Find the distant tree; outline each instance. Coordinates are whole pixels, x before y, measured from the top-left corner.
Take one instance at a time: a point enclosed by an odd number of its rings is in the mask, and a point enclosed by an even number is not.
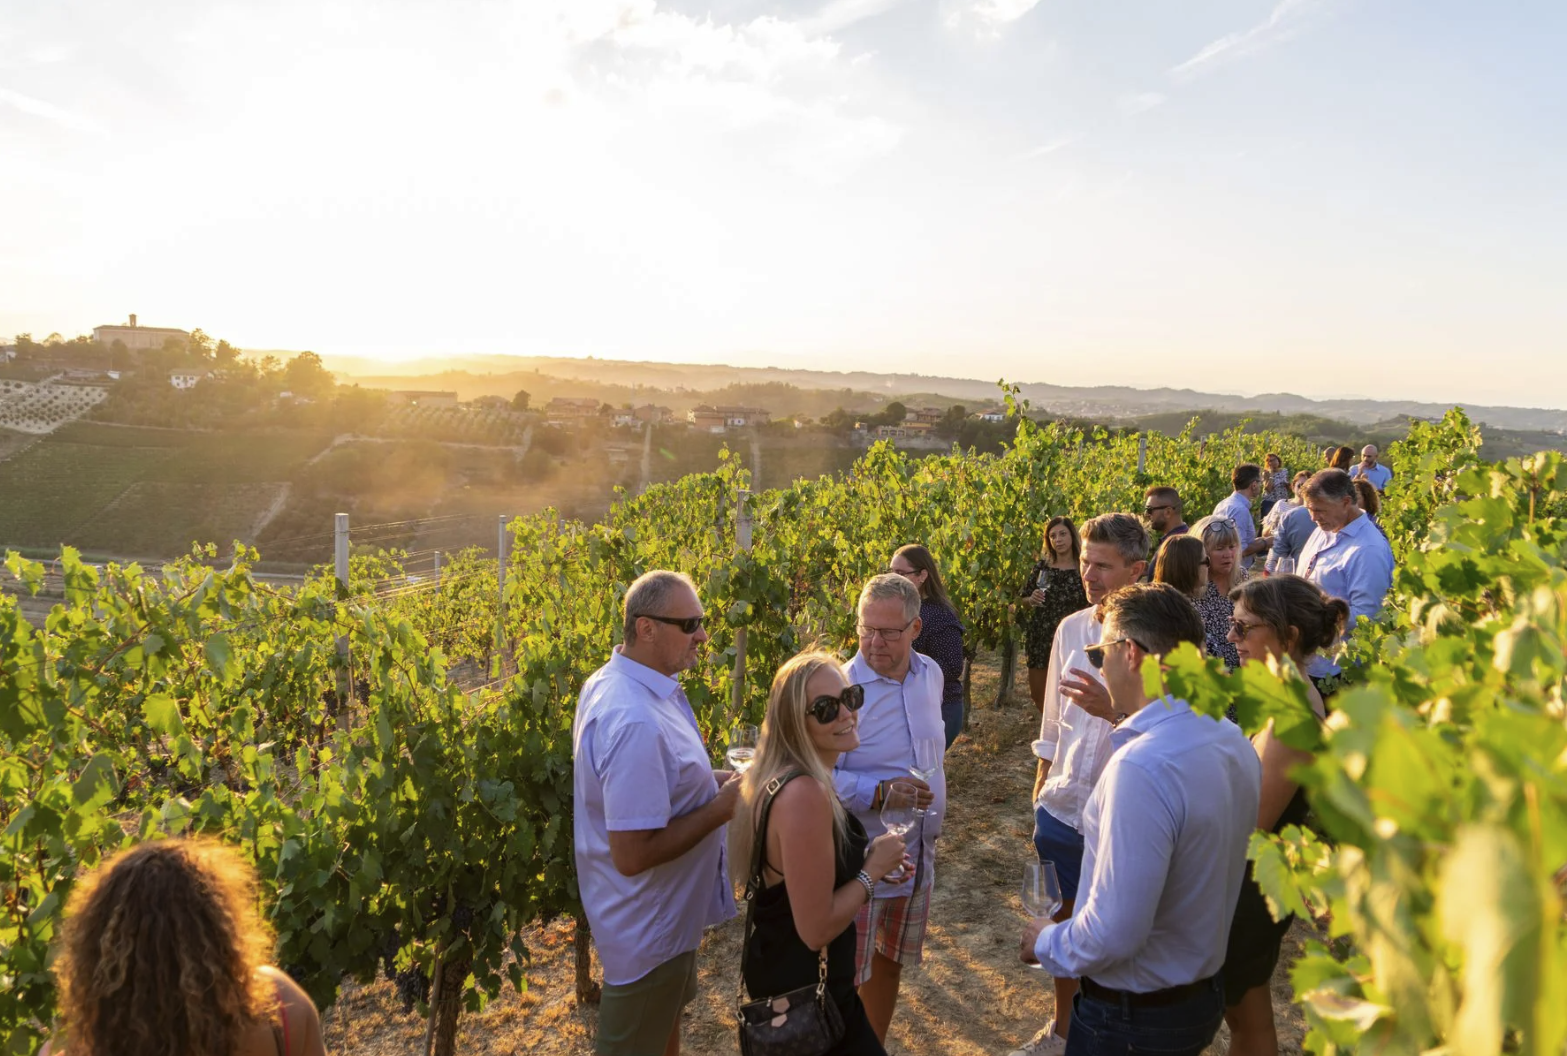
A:
[[[216,363],[221,366],[230,366],[238,360],[240,351],[225,340],[219,340],[213,352]]]
[[[907,418],[907,407],[899,401],[891,401],[881,414],[884,424],[895,425],[902,423]]]
[[[131,367],[134,361],[127,347],[121,339],[117,338],[110,344],[109,351],[111,369],[123,370]]]
[[[854,413],[847,411],[841,406],[821,417],[821,426],[831,432],[846,433],[852,430],[859,416]]]
[[[65,340],[59,332],[53,332],[45,339],[44,344],[48,346],[56,346],[64,344]]]
[[[942,419],[935,425],[935,432],[944,437],[954,437],[959,435],[968,416],[965,405],[955,404],[948,408]]]
[[[32,338],[31,333],[20,333],[15,335],[13,341],[18,353],[18,358],[24,360],[36,357],[41,348]]]
[[[329,395],[335,387],[335,381],[330,372],[326,370],[319,355],[307,350],[294,357],[283,369],[282,386],[296,395],[317,398]]]
[[[528,411],[531,399],[530,393],[525,390],[518,390],[511,401],[511,407],[514,411],[523,412]]]
[[[192,331],[186,344],[189,355],[195,360],[211,360],[214,355],[214,340],[202,330],[198,328]]]

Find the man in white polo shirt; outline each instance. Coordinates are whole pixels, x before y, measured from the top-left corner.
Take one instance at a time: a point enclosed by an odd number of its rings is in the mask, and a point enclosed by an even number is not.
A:
[[[1041,860],[1054,862],[1062,886],[1063,906],[1056,920],[1070,918],[1077,896],[1083,852],[1082,811],[1110,755],[1111,709],[1107,687],[1089,671],[1084,649],[1100,642],[1101,628],[1094,608],[1111,592],[1136,582],[1145,570],[1149,536],[1140,520],[1129,513],[1112,513],[1091,519],[1082,526],[1081,577],[1090,606],[1061,620],[1053,640],[1044,696],[1040,737],[1032,746],[1039,761],[1034,792],[1036,849]],[[1010,1056],[1054,1056],[1064,1051],[1077,979],[1063,976],[1055,977],[1055,1020]],[[1063,670],[1069,659],[1077,666]]]
[[[625,598],[625,644],[584,684],[574,723],[575,855],[581,896],[605,977],[595,1049],[598,1056],[678,1056],[680,1011],[696,995],[696,951],[705,929],[735,916],[725,859],[725,823],[734,816],[740,784],[729,771],[713,771],[692,709],[674,676],[693,665],[706,636],[703,609],[689,577],[670,571],[651,571],[634,581]]]

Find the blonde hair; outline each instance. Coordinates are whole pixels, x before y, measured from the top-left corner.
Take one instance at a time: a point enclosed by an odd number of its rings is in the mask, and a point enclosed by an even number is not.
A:
[[[233,1056],[247,1030],[266,1020],[276,999],[273,984],[258,972],[274,946],[272,934],[258,914],[254,869],[232,849],[204,837],[148,841],[117,854],[73,886],[67,905],[63,937],[53,970],[60,989],[60,1020],[72,1054]]]
[[[740,800],[734,817],[728,826],[730,872],[737,883],[748,884],[757,826],[757,809],[765,787],[773,779],[794,770],[816,780],[826,791],[832,807],[835,844],[841,846],[847,832],[847,813],[835,791],[832,775],[813,745],[806,724],[816,721],[806,713],[811,703],[807,688],[811,679],[824,668],[842,672],[840,659],[825,651],[813,650],[795,655],[780,668],[774,678],[753,766],[742,777]],[[890,577],[906,584],[902,577]]]

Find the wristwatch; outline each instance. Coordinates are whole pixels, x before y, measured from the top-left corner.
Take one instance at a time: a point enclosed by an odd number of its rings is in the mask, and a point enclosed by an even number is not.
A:
[[[874,893],[875,883],[864,870],[858,872],[855,878],[866,890],[868,904],[874,897]]]

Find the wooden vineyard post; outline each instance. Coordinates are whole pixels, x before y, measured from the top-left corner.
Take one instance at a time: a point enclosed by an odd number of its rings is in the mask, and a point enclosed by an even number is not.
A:
[[[349,564],[350,542],[349,513],[336,513],[334,520],[334,560],[337,599],[340,603],[349,597]],[[338,730],[349,729],[349,704],[351,689],[351,680],[349,668],[349,645],[347,635],[338,634],[335,641],[337,660],[336,703],[336,717]]]
[[[1138,445],[1137,466],[1136,473],[1139,480],[1145,475],[1148,443],[1146,432],[1139,434]]]
[[[506,601],[505,590],[510,538],[507,528],[507,517],[503,514],[498,516],[497,573],[497,619],[495,631],[495,654],[498,660],[498,670],[492,671],[492,677],[499,676],[508,677],[515,673],[515,658],[509,646],[505,630],[506,622]]]
[[[732,675],[731,697],[729,715],[731,727],[740,717],[743,705],[746,668],[747,628],[742,626],[735,631],[735,657]],[[746,553],[751,550],[753,523],[749,504],[750,490],[740,488],[737,501],[736,542],[736,553]]]
[[[580,1004],[597,1002],[601,994],[601,989],[592,981],[591,968],[591,929],[584,914],[579,913],[574,918],[574,948],[576,1001]]]

